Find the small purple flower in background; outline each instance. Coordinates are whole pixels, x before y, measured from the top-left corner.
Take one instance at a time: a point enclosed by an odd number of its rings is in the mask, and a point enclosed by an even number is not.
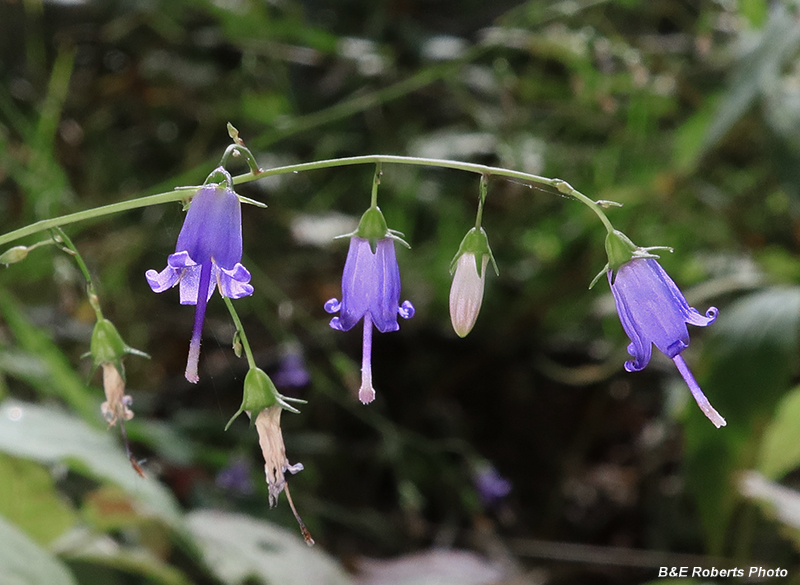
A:
[[[630,372],[642,370],[650,362],[653,344],[674,362],[690,389],[699,407],[717,428],[727,425],[725,419],[713,408],[697,383],[681,355],[682,351],[688,347],[690,341],[686,323],[704,327],[714,322],[719,311],[714,307],[709,308],[704,316],[688,304],[684,296],[653,256],[645,255],[648,249],[636,248],[624,234],[616,232],[608,236],[617,240],[611,244],[619,250],[633,246],[629,251],[632,255],[615,270],[608,270],[608,278],[622,326],[631,341],[627,351],[634,359],[625,362],[625,369]]]
[[[193,198],[177,241],[176,252],[168,257],[167,267],[159,273],[154,270],[147,270],[146,277],[153,291],[159,293],[180,283],[180,303],[197,305],[185,376],[188,381],[195,383],[199,381],[198,368],[201,336],[207,303],[217,286],[222,296],[236,299],[253,294],[253,287],[249,285],[250,273],[241,263],[242,247],[241,206],[237,196],[230,187],[232,183],[229,174],[220,167],[214,173],[226,176],[226,185],[209,184],[202,187]]]
[[[276,386],[282,388],[301,388],[307,385],[310,381],[310,376],[305,366],[305,362],[302,353],[294,349],[289,349],[281,359],[277,369],[272,377]]]
[[[243,458],[238,458],[233,460],[230,464],[218,472],[215,479],[216,486],[233,494],[245,496],[251,495],[255,492],[255,488],[251,474],[251,468],[249,462]]]
[[[362,382],[359,391],[359,398],[364,405],[372,402],[376,396],[372,385],[371,354],[373,324],[381,333],[399,330],[398,315],[408,320],[415,314],[414,306],[408,301],[400,302],[401,283],[399,269],[395,253],[394,240],[398,237],[387,228],[380,210],[373,206],[362,217],[358,230],[352,235],[342,278],[342,300],[330,299],[323,306],[328,313],[339,312],[339,316],[331,318],[330,327],[342,331],[348,331],[363,318]]]
[[[510,492],[512,488],[511,482],[499,474],[497,470],[492,464],[486,462],[478,465],[473,473],[473,480],[475,488],[482,503],[486,507],[493,507],[506,497]]]

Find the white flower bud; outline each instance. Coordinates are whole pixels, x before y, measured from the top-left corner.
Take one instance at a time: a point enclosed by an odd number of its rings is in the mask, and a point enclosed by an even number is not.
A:
[[[450,294],[450,312],[453,328],[458,335],[463,338],[470,332],[474,325],[481,307],[483,298],[486,269],[489,259],[489,255],[483,255],[481,259],[481,270],[479,276],[475,254],[467,252],[461,255],[458,259],[453,278]]]

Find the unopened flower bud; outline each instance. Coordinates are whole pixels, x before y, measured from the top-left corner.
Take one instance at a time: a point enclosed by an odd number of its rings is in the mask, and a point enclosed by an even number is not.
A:
[[[450,292],[450,314],[453,327],[456,333],[463,338],[471,331],[477,319],[482,303],[484,291],[486,269],[489,259],[489,255],[483,255],[480,261],[473,253],[465,253],[458,259]],[[477,265],[479,261],[481,262],[480,272]]]
[[[0,254],[0,264],[8,265],[19,262],[25,259],[29,252],[29,248],[25,246],[15,246]]]
[[[498,271],[488,242],[488,238],[485,231],[479,227],[474,227],[466,235],[460,244],[459,249],[451,264],[450,270],[453,275],[453,280],[450,293],[450,312],[452,325],[456,333],[463,338],[471,331],[477,319],[482,303],[485,282],[486,268],[490,259],[497,275]]]

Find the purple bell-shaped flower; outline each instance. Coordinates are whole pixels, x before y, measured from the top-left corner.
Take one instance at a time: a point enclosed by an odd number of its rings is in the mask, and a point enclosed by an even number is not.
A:
[[[609,252],[610,265],[608,279],[622,326],[631,341],[627,351],[634,358],[625,363],[625,369],[630,372],[642,370],[650,362],[653,344],[675,363],[700,408],[717,428],[727,425],[725,419],[713,408],[697,383],[681,355],[689,344],[688,324],[707,326],[715,321],[718,311],[715,307],[709,308],[704,316],[688,304],[685,297],[649,251],[644,248],[637,248],[624,234],[615,231],[609,234],[606,245]]]
[[[222,296],[236,299],[253,294],[253,288],[249,283],[251,276],[248,270],[241,264],[242,246],[241,207],[237,196],[230,187],[232,183],[230,175],[221,167],[213,174],[221,174],[226,178],[225,183],[204,185],[193,198],[177,240],[176,251],[168,257],[167,267],[160,272],[148,270],[145,275],[152,290],[159,293],[180,283],[180,304],[197,305],[185,376],[188,381],[196,384],[199,379],[198,370],[201,336],[207,303],[218,285]]]
[[[343,331],[349,330],[363,318],[362,382],[359,392],[359,398],[364,405],[374,400],[375,391],[372,385],[371,362],[372,330],[373,324],[381,333],[399,330],[398,315],[409,320],[414,314],[414,306],[408,301],[400,302],[401,283],[399,269],[395,253],[394,240],[399,238],[387,228],[385,220],[377,207],[372,207],[363,216],[356,232],[351,236],[349,250],[344,269],[342,281],[342,300],[330,299],[323,306],[328,313],[339,312],[339,316],[333,317],[330,323],[331,328]]]

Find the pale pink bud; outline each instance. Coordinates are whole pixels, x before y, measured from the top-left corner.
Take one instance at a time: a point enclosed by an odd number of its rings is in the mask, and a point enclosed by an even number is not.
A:
[[[453,278],[450,294],[450,312],[453,328],[458,335],[463,338],[470,332],[475,323],[482,304],[484,289],[486,269],[489,259],[489,255],[483,255],[481,261],[481,270],[479,275],[477,267],[475,253],[464,253],[458,259]]]

